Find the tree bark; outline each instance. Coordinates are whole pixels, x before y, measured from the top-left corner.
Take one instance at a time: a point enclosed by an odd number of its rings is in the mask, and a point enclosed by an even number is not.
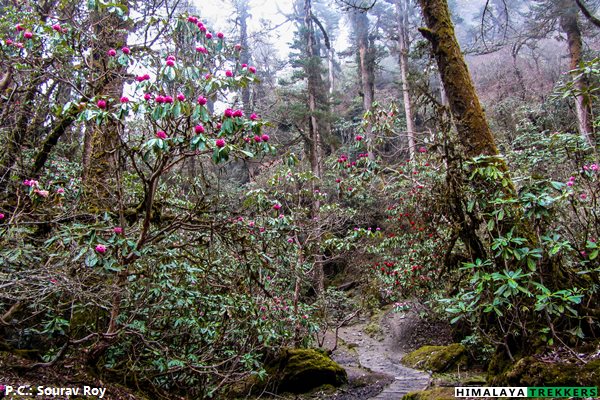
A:
[[[307,64],[306,62],[308,101],[309,111],[310,115],[308,124],[309,130],[309,154],[312,173],[318,178],[313,184],[313,192],[318,189],[319,185],[318,183],[322,176],[321,136],[319,122],[317,117],[318,109],[317,100],[318,94],[318,90],[322,88],[319,64],[319,55],[316,50],[316,39],[315,41],[311,4],[311,0],[305,0],[304,7],[305,40],[306,46]],[[323,258],[317,249],[314,254],[314,272],[315,290],[320,297],[324,292],[324,283]],[[318,217],[320,210],[320,200],[314,199],[311,206],[311,212],[313,220]],[[320,236],[317,231],[316,237]]]
[[[581,32],[578,21],[578,10],[577,5],[570,0],[563,0],[561,5],[563,10],[560,20],[560,26],[567,36],[568,47],[570,58],[570,70],[578,69],[581,61],[582,45]],[[572,73],[574,86],[577,93],[575,96],[575,105],[578,128],[581,135],[592,148],[595,144],[591,117],[591,106],[589,101],[584,94],[587,90],[587,84],[584,79],[578,78],[576,73]]]
[[[408,56],[409,48],[408,25],[408,6],[405,0],[399,0],[396,4],[398,31],[399,56],[399,60],[402,82],[403,100],[405,112],[407,137],[408,141],[409,154],[411,161],[415,159],[415,128],[412,101],[410,95],[410,84],[408,78]]]
[[[87,123],[84,140],[83,169],[83,183],[87,194],[95,205],[101,205],[106,206],[112,195],[111,182],[113,176],[112,169],[118,164],[119,126],[116,121],[107,120],[100,126]],[[107,98],[108,107],[118,102],[122,94],[125,81],[123,76],[127,69],[123,66],[111,67],[108,62],[107,51],[112,48],[119,49],[127,44],[128,33],[130,28],[126,20],[121,18],[114,13],[108,14],[97,11],[92,11],[90,18],[91,25],[98,40],[91,51],[95,77],[93,81],[95,85],[92,89],[93,96]],[[119,3],[129,9],[129,0],[120,0]]]
[[[359,10],[353,10],[352,18],[353,18],[358,49],[359,67],[359,73],[361,85],[361,89],[363,100],[363,107],[364,111],[369,111],[374,100],[374,69],[375,59],[374,50],[369,42],[369,22],[367,13]]]
[[[494,138],[477,95],[469,72],[456,38],[448,7],[446,0],[419,0],[427,27],[419,29],[423,35],[431,44],[451,110],[454,117],[460,141],[464,149],[464,155],[468,157],[483,155],[493,156],[498,154]]]

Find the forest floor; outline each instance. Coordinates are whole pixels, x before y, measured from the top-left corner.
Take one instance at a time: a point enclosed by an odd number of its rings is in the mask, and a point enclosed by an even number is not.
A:
[[[372,399],[385,400],[397,400],[409,392],[424,389],[429,386],[432,380],[430,374],[403,366],[400,361],[405,354],[424,345],[443,345],[451,342],[451,336],[447,325],[430,321],[420,317],[417,310],[397,312],[387,309],[375,314],[370,318],[360,319],[353,324],[339,328],[337,347],[331,357],[347,370],[349,384],[334,392],[330,391],[315,392],[308,396],[304,395],[303,399],[319,399],[360,400]],[[330,349],[335,346],[335,336],[333,332],[326,337],[324,347]]]

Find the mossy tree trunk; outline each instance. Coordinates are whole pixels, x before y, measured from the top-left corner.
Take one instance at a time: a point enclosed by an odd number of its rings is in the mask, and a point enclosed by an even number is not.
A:
[[[454,28],[446,0],[419,0],[427,27],[419,29],[424,37],[431,43],[452,114],[453,114],[460,141],[464,147],[463,151],[466,157],[474,157],[482,155],[492,156],[499,155],[494,138],[477,95],[469,72],[454,32]]]
[[[98,11],[93,11],[90,16],[90,24],[98,40],[94,43],[91,53],[94,76],[92,83],[91,93],[97,98],[101,97],[106,100],[109,108],[118,103],[122,95],[125,82],[123,77],[126,72],[126,66],[110,66],[110,59],[107,55],[108,49],[120,49],[127,44],[128,33],[130,29],[128,15],[130,5],[128,0],[119,0],[117,5],[126,10],[125,17],[120,17],[114,12],[109,14]],[[115,204],[111,201],[115,186],[113,183],[114,169],[119,163],[118,151],[121,126],[117,121],[105,120],[102,125],[87,124],[84,139],[83,168],[83,181],[86,193],[93,206],[105,207],[109,204]]]

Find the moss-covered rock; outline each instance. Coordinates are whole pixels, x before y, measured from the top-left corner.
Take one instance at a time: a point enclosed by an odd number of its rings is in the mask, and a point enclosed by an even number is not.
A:
[[[600,360],[596,360],[583,365],[560,363],[550,363],[544,362],[533,357],[526,357],[520,359],[503,373],[492,378],[491,381],[494,386],[600,386]]]
[[[402,400],[455,400],[454,393],[454,389],[449,387],[436,387],[438,388],[427,389],[429,390],[411,392],[402,397]]]
[[[466,348],[460,344],[453,344],[446,346],[424,346],[414,351],[403,357],[402,362],[406,365],[413,368],[435,372],[443,372],[458,365],[466,366],[467,362]]]
[[[347,375],[344,369],[324,354],[314,349],[286,349],[268,369],[269,374],[276,377],[279,392],[304,393],[322,385],[331,385],[337,387],[347,383]]]

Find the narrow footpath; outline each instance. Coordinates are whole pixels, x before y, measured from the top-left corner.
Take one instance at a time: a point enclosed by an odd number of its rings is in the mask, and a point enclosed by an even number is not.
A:
[[[412,318],[407,318],[405,314],[389,312],[382,319],[374,339],[364,331],[368,324],[364,322],[349,326],[340,328],[339,337],[357,352],[359,365],[374,372],[389,376],[391,383],[384,387],[383,391],[374,397],[370,396],[364,399],[391,400],[398,400],[411,391],[422,390],[430,384],[430,377],[428,373],[412,369],[401,365],[400,361],[405,354],[405,339],[406,325],[412,323]]]

